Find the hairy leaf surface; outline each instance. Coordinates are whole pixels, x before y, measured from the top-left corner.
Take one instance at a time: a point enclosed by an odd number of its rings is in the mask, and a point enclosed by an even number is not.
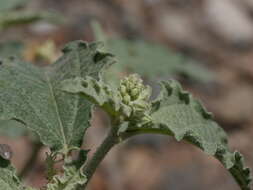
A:
[[[121,104],[121,100],[118,95],[116,91],[111,88],[106,84],[102,81],[98,81],[91,77],[87,77],[84,79],[79,77],[79,78],[72,79],[66,80],[62,82],[62,90],[63,90],[70,93],[75,93],[80,94],[93,103],[99,106],[105,110],[109,115],[115,117],[119,117],[121,113],[128,115],[130,114],[130,110],[125,106]]]
[[[123,139],[136,134],[153,133],[163,134],[173,136],[179,141],[181,140],[185,140],[198,147],[208,154],[214,156],[229,170],[243,190],[250,190],[249,184],[251,180],[249,168],[244,168],[243,158],[239,152],[231,153],[228,147],[226,134],[212,118],[212,114],[206,111],[199,101],[195,100],[188,92],[182,90],[181,86],[176,81],[162,82],[162,90],[159,97],[152,103],[150,112],[147,112],[145,116],[148,118],[147,122],[141,122],[141,120],[129,120],[128,127],[120,128],[119,133]],[[123,108],[122,100],[117,98],[117,96],[113,97],[109,86],[90,77],[89,77],[85,79],[78,78],[67,80],[62,83],[63,90],[72,93],[82,94],[87,99],[100,106],[112,116],[114,115],[110,114],[110,110],[119,114],[125,113],[116,111]],[[113,94],[117,94],[116,90]]]
[[[83,185],[87,181],[86,176],[79,170],[81,169],[77,169],[74,167],[64,167],[64,174],[61,176],[58,175],[53,178],[53,182],[47,185],[47,190],[72,190],[76,189],[79,185]]]
[[[55,63],[45,68],[40,68],[28,63],[23,62],[15,59],[4,60],[0,66],[0,120],[6,120],[10,119],[18,121],[28,128],[33,130],[38,133],[43,143],[56,150],[60,150],[66,153],[70,149],[75,146],[80,147],[84,133],[89,124],[91,104],[78,96],[66,93],[58,88],[62,80],[78,77],[92,76],[93,78],[98,79],[100,70],[105,66],[113,62],[112,57],[108,54],[102,54],[97,51],[97,44],[89,44],[79,41],[68,44],[63,50],[64,55]]]
[[[6,41],[4,42],[0,42],[0,61],[1,61],[5,58],[13,56],[22,57],[23,52],[24,48],[24,44],[18,41]],[[11,120],[0,120],[0,136],[18,137],[26,133],[26,129],[19,126],[22,126],[19,122]]]
[[[0,157],[0,190],[20,190],[22,189],[19,181],[15,173],[15,171],[13,167],[11,166],[9,161],[5,160],[4,159]]]
[[[211,113],[207,112],[200,102],[192,98],[192,96],[187,92],[182,90],[180,85],[176,81],[162,82],[162,90],[159,97],[152,104],[152,110],[150,114],[153,123],[139,128],[137,127],[132,127],[128,129],[127,133],[132,132],[137,134],[140,133],[156,133],[174,136],[178,141],[185,140],[197,146],[210,155],[214,156],[228,169],[240,186],[242,190],[250,190],[250,181],[251,181],[249,168],[245,168],[241,154],[237,152],[233,153],[228,150],[227,137],[225,133],[212,118]]]

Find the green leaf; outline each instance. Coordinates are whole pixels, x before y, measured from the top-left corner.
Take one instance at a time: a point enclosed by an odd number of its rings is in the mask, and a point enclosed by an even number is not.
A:
[[[0,120],[0,136],[6,136],[15,138],[16,137],[23,136],[25,133],[26,135],[26,129],[21,126],[24,126],[20,123],[16,121],[12,120]],[[3,42],[0,42],[0,61],[5,58],[13,56],[22,57],[23,57],[24,45],[22,42],[16,41],[7,41]]]
[[[121,80],[124,81],[130,81],[131,78],[133,81],[125,84],[121,83],[121,91],[129,95],[129,104],[133,106],[133,108],[124,104],[124,100],[117,95],[119,91],[114,91],[106,84],[91,77],[86,77],[85,79],[79,78],[66,80],[62,82],[62,89],[67,92],[81,94],[86,99],[98,105],[106,111],[108,112],[111,117],[121,118],[118,133],[121,138],[125,139],[137,134],[154,133],[163,134],[173,136],[179,141],[181,140],[185,140],[197,146],[208,154],[216,157],[231,173],[240,186],[242,190],[250,190],[249,184],[251,180],[249,169],[244,167],[242,156],[238,152],[232,153],[228,147],[226,134],[212,118],[212,114],[206,111],[199,101],[195,100],[188,92],[182,90],[181,86],[176,81],[162,82],[162,90],[159,97],[151,105],[151,109],[146,108],[146,112],[138,116],[133,112],[135,104],[132,104],[134,100],[130,95],[134,92],[135,86],[142,86],[141,89],[149,89],[142,85],[141,81],[131,77]],[[137,108],[150,103],[147,100],[137,105]],[[124,114],[122,111],[124,107],[128,109],[128,115]],[[140,91],[147,95],[148,95],[150,91]],[[139,81],[139,83],[134,85],[134,81]]]
[[[84,79],[79,77],[80,78],[71,79],[63,81],[62,84],[61,89],[64,91],[71,93],[75,93],[80,94],[93,103],[99,106],[107,112],[110,116],[115,117],[120,116],[120,114],[129,115],[129,109],[122,104],[121,103],[120,97],[118,96],[117,91],[113,90],[101,80],[99,81],[89,76]]]
[[[87,179],[85,175],[79,170],[81,169],[77,169],[74,167],[64,167],[64,173],[62,176],[58,175],[53,178],[53,182],[48,184],[47,186],[47,190],[72,190],[76,189],[79,185],[82,185],[86,183]]]
[[[181,140],[185,140],[197,146],[210,155],[214,156],[228,169],[240,186],[242,190],[250,190],[250,182],[251,180],[249,168],[245,168],[241,154],[237,152],[233,153],[228,150],[227,137],[225,133],[212,118],[212,114],[206,111],[199,101],[195,100],[188,92],[182,90],[181,86],[176,81],[162,82],[162,90],[159,97],[152,104],[152,109],[150,116],[153,124],[140,127],[134,127],[132,123],[126,134],[153,133],[163,134],[173,136],[179,141]]]
[[[104,51],[108,51],[107,46],[106,48],[107,42],[107,37],[103,30],[102,29],[101,25],[100,24],[100,23],[95,20],[94,19],[91,23],[91,29],[92,27],[94,37],[96,41],[100,41],[104,43],[104,46],[99,50]]]
[[[26,24],[30,24],[35,22],[43,20],[54,23],[62,23],[63,21],[61,17],[57,14],[51,12],[47,12],[39,11],[40,12],[25,11],[21,10],[23,11],[16,11],[0,12],[0,30],[1,30],[14,26]]]
[[[0,0],[0,11],[7,11],[11,9],[14,9],[20,6],[24,6],[29,0]]]
[[[4,58],[12,56],[15,56],[22,57],[23,49],[24,51],[24,44],[18,41],[7,41],[5,42],[1,42],[0,45],[0,57],[1,59]]]
[[[11,166],[9,161],[4,159],[0,157],[0,190],[22,190],[21,185],[17,176],[16,176],[14,168]]]
[[[23,124],[17,121],[13,120],[0,120],[0,136],[6,136],[14,138],[22,136],[26,134],[27,130],[25,129]]]
[[[152,80],[162,76],[163,77],[169,76],[177,74],[183,74],[192,79],[202,82],[208,82],[214,80],[214,73],[210,71],[201,65],[195,60],[182,54],[175,52],[160,44],[152,43],[140,40],[129,40],[118,38],[114,38],[108,39],[102,28],[101,24],[96,21],[92,21],[91,25],[96,41],[101,41],[105,43],[104,47],[99,50],[103,51],[105,50],[111,52],[118,57],[119,63],[112,66],[105,76],[106,81],[111,83],[114,86],[118,85],[117,81],[119,81],[119,74],[128,71],[128,72],[137,73],[149,78]]]
[[[3,61],[0,67],[0,120],[15,120],[23,124],[28,128],[38,133],[42,142],[54,149],[61,152],[66,153],[74,147],[80,147],[83,137],[85,131],[89,126],[91,104],[77,96],[64,92],[58,88],[63,80],[78,77],[82,77],[91,76],[97,79],[99,78],[99,73],[105,66],[114,62],[113,58],[108,54],[102,54],[97,51],[98,45],[94,43],[88,44],[81,41],[69,43],[63,50],[64,55],[55,63],[45,68],[40,68],[28,63],[15,59],[10,59]]]
[[[116,70],[121,72],[128,71],[140,74],[140,75],[148,77],[151,79],[154,79],[158,76],[168,76],[178,74],[184,74],[195,80],[206,82],[213,80],[213,74],[199,64],[197,64],[194,60],[179,53],[174,52],[165,47],[161,45],[146,42],[142,41],[134,41],[119,39],[111,39],[106,42],[107,48],[112,54],[116,55],[119,61],[119,64],[115,64],[112,68],[112,71]]]

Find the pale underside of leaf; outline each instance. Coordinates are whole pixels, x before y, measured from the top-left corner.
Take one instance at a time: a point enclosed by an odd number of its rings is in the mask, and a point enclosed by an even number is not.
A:
[[[64,167],[64,173],[62,176],[58,176],[58,175],[53,178],[53,182],[47,185],[47,190],[72,190],[76,189],[79,185],[84,185],[82,184],[86,183],[87,179],[85,175],[84,176],[80,170],[81,169],[77,169],[74,167]]]
[[[196,100],[188,93],[182,90],[180,85],[176,81],[162,82],[162,90],[159,97],[153,103],[151,115],[153,125],[138,127],[131,126],[126,133],[137,133],[135,134],[152,133],[163,134],[173,136],[179,141],[181,140],[185,140],[197,146],[208,154],[216,157],[223,164],[226,169],[228,169],[240,186],[242,190],[250,190],[251,177],[249,168],[245,168],[244,165],[243,159],[240,153],[236,152],[234,153],[230,152],[227,143],[227,137],[223,129],[219,127],[217,123],[213,121],[212,116],[201,104],[200,102]]]
[[[66,93],[58,88],[62,80],[78,77],[82,77],[91,76],[98,79],[100,70],[106,66],[114,62],[112,58],[109,54],[102,54],[97,51],[97,44],[88,44],[81,41],[77,41],[69,44],[63,49],[64,55],[55,63],[45,68],[40,68],[28,63],[23,62],[15,59],[4,60],[0,66],[0,120],[4,120],[13,119],[20,122],[26,127],[38,133],[43,143],[56,150],[66,151],[74,147],[80,147],[84,133],[89,124],[91,105],[89,102],[82,99],[78,96]]]
[[[117,91],[113,89],[112,89],[106,84],[102,81],[98,81],[91,77],[81,78],[80,77],[74,79],[66,80],[62,82],[62,90],[71,93],[76,93],[81,95],[96,105],[100,106],[103,109],[112,117],[119,117],[121,113],[122,114],[129,116],[131,110],[127,107],[122,104],[119,96]]]
[[[250,173],[249,169],[244,167],[243,159],[239,152],[233,153],[229,151],[226,134],[212,118],[212,114],[206,111],[199,101],[195,100],[188,92],[182,90],[181,86],[176,81],[162,82],[162,90],[160,96],[152,104],[152,109],[150,115],[152,122],[137,127],[137,123],[129,122],[129,127],[120,132],[123,138],[123,139],[134,134],[153,133],[163,134],[173,136],[179,141],[181,140],[185,140],[197,146],[210,155],[214,156],[221,161],[225,168],[229,170],[240,186],[242,190],[249,190],[250,177]],[[81,94],[88,99],[101,107],[110,114],[105,106],[108,102],[112,105],[120,105],[119,100],[120,99],[112,98],[111,93],[104,93],[105,84],[92,78],[85,79],[77,78],[73,80],[67,80],[62,83],[63,89],[68,92]],[[110,108],[116,112],[118,111],[112,106]],[[111,91],[108,85],[106,92]]]

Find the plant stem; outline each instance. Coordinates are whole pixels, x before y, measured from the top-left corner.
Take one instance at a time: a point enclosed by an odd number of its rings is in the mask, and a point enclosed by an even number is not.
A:
[[[87,185],[89,181],[92,177],[95,171],[99,165],[106,155],[111,149],[114,145],[116,145],[119,141],[118,134],[117,136],[118,126],[113,125],[115,126],[112,126],[110,131],[107,136],[102,143],[97,149],[96,151],[89,162],[84,166],[84,174],[86,175],[87,179],[87,181],[85,185],[79,187],[78,189],[84,189]]]
[[[137,129],[133,130],[128,130],[120,135],[121,140],[124,141],[132,137],[137,135],[148,134],[155,134],[166,135],[164,134],[171,136],[173,136],[172,132],[168,131],[169,130],[164,130],[153,128],[143,128],[140,130]]]

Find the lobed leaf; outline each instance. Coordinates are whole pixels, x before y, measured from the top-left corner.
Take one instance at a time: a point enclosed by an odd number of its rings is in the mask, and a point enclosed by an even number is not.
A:
[[[22,57],[24,46],[24,44],[18,41],[6,41],[4,42],[0,42],[0,61],[4,58],[13,56]],[[0,120],[0,136],[2,136],[17,137],[25,134],[26,133],[26,129],[22,128],[22,126],[19,122],[12,120]]]
[[[111,39],[106,42],[107,48],[111,52],[115,55],[117,55],[120,64],[115,64],[111,69],[117,70],[121,72],[128,71],[136,73],[154,80],[158,76],[165,76],[177,74],[184,74],[195,80],[206,82],[213,80],[213,73],[209,71],[192,59],[181,54],[174,52],[163,46],[158,44],[153,44],[143,41],[133,41],[121,39]]]
[[[152,109],[150,116],[152,119],[152,124],[140,127],[135,127],[131,126],[127,131],[127,133],[156,133],[174,136],[178,141],[185,140],[199,147],[208,154],[216,157],[223,164],[226,169],[228,169],[240,186],[242,190],[250,190],[250,184],[251,180],[249,168],[245,168],[241,154],[237,152],[233,153],[228,150],[227,137],[225,133],[212,118],[212,114],[206,111],[199,101],[195,100],[188,92],[182,90],[181,86],[176,81],[170,81],[168,82],[162,82],[162,90],[159,97],[152,104]]]
[[[19,122],[27,128],[36,132],[40,137],[42,142],[55,150],[65,153],[74,147],[80,147],[85,132],[89,125],[91,104],[87,101],[77,96],[64,92],[58,88],[63,80],[78,77],[91,76],[98,80],[100,71],[106,66],[114,62],[111,55],[103,53],[99,53],[97,50],[99,44],[88,44],[81,41],[76,41],[67,45],[63,50],[64,55],[53,64],[44,68],[40,68],[28,63],[15,59],[4,60],[0,66],[0,120],[14,120]]]
[[[121,114],[125,116],[129,116],[131,111],[130,108],[121,103],[121,100],[118,94],[118,92],[106,84],[101,80],[98,81],[93,78],[88,76],[84,79],[82,78],[78,78],[66,80],[62,82],[62,90],[70,93],[74,93],[80,94],[93,103],[99,106],[107,112],[110,116],[115,117],[120,117]]]
[[[240,186],[242,190],[250,190],[250,181],[251,181],[249,168],[245,168],[241,154],[237,152],[231,153],[228,147],[226,134],[212,118],[212,114],[206,111],[199,101],[194,99],[188,92],[182,90],[181,86],[176,82],[171,80],[171,81],[162,83],[162,90],[158,98],[152,102],[151,111],[145,115],[149,118],[149,122],[143,122],[136,120],[128,122],[127,126],[120,127],[118,133],[123,139],[136,134],[153,133],[163,134],[173,136],[179,141],[181,140],[185,140],[197,146],[210,155],[214,156],[228,169]],[[62,83],[62,89],[68,92],[80,94],[90,101],[98,105],[114,117],[116,112],[116,117],[120,116],[123,104],[117,95],[117,91],[110,90],[110,87],[101,81],[96,80],[91,77],[86,77],[85,79],[79,78],[67,80]],[[126,120],[128,118],[123,116]]]
[[[204,82],[208,82],[214,79],[214,74],[203,67],[194,60],[190,58],[179,53],[174,52],[165,47],[165,46],[140,40],[130,40],[118,38],[114,38],[108,39],[101,26],[97,21],[93,21],[91,24],[96,41],[101,41],[105,43],[105,45],[101,51],[107,50],[111,52],[118,57],[119,63],[110,68],[110,72],[105,75],[106,79],[113,85],[117,85],[118,83],[114,81],[119,79],[118,74],[128,71],[139,74],[154,80],[158,76],[165,76],[177,74],[183,74],[195,80]]]
[[[62,176],[58,175],[53,178],[53,182],[48,184],[47,186],[47,190],[72,190],[76,189],[79,185],[82,185],[86,183],[87,179],[85,175],[79,170],[81,169],[77,169],[74,167],[64,167],[64,173]]]
[[[16,176],[14,168],[11,166],[9,161],[4,159],[0,157],[0,190],[22,190],[22,187],[19,181],[17,176]]]

